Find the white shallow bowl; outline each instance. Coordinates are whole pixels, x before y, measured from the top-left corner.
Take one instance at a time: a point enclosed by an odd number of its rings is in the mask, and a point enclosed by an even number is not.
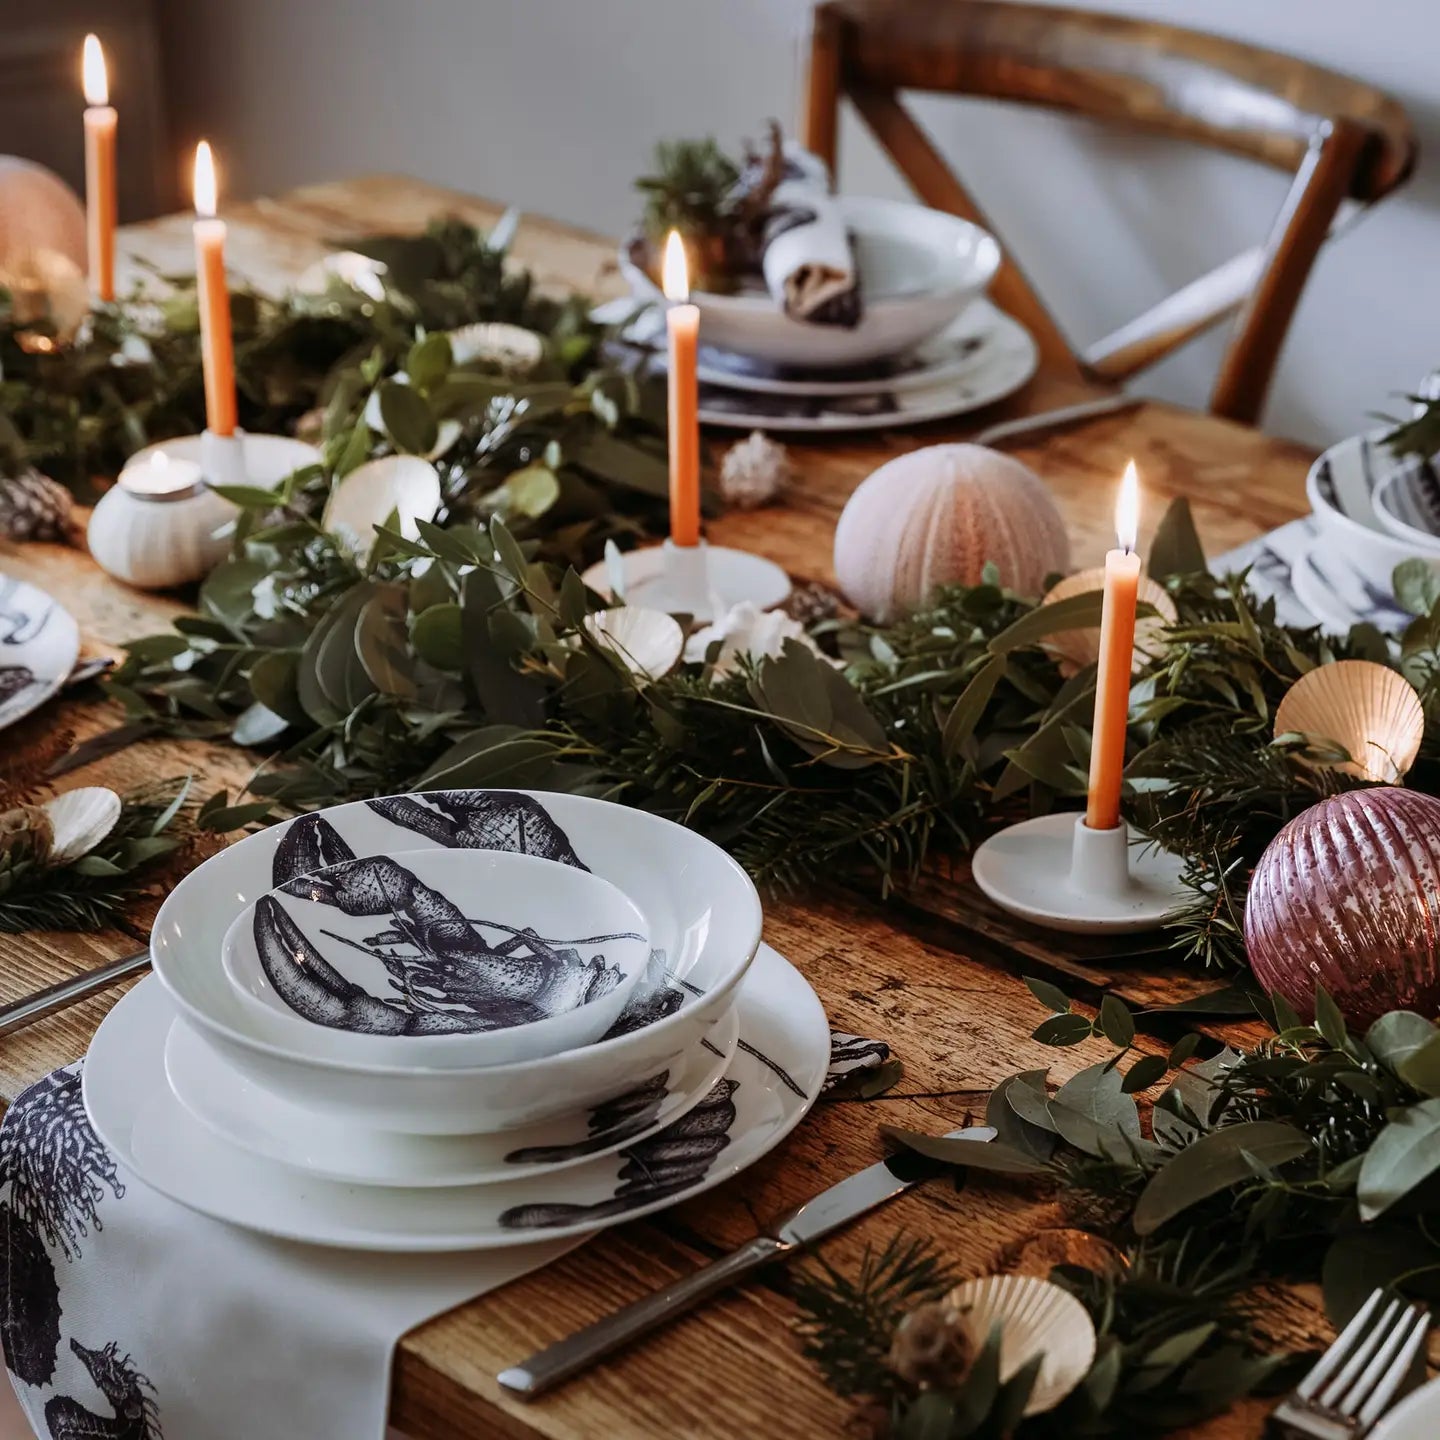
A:
[[[293,1102],[368,1127],[420,1134],[469,1134],[513,1128],[617,1097],[647,1076],[676,1063],[727,1010],[760,942],[761,908],[754,886],[739,865],[693,831],[635,809],[585,797],[473,789],[394,797],[336,807],[248,836],[182,878],[160,909],[150,938],[154,969],[186,1021],[245,1077]],[[621,888],[648,922],[653,954],[647,971],[609,1037],[553,1058],[482,1068],[450,1069],[346,1063],[271,1042],[255,1033],[251,1016],[225,976],[220,951],[227,928],[245,907],[280,883],[344,860],[419,848],[511,850],[584,867]]]
[[[1440,568],[1440,555],[1388,533],[1380,524],[1374,501],[1379,486],[1402,469],[1404,464],[1382,444],[1382,430],[1368,435],[1348,437],[1329,448],[1313,464],[1307,478],[1307,497],[1320,527],[1323,545],[1343,558],[1378,596],[1393,596],[1392,572],[1404,560],[1420,558]]]
[[[588,871],[529,856],[492,851],[430,850],[348,861],[301,877],[261,897],[232,923],[222,944],[222,965],[263,1038],[336,1060],[446,1067],[488,1066],[538,1059],[595,1042],[618,1020],[648,963],[650,945],[645,917],[620,889]]]
[[[854,328],[807,322],[789,318],[764,289],[734,295],[695,291],[689,298],[700,310],[700,337],[703,344],[772,363],[824,370],[850,366],[906,352],[944,329],[986,289],[1000,265],[1001,250],[993,236],[970,221],[911,202],[866,197],[841,197],[838,206],[853,235],[861,288],[862,318]],[[621,267],[636,296],[663,301],[663,295],[645,270],[622,248]]]

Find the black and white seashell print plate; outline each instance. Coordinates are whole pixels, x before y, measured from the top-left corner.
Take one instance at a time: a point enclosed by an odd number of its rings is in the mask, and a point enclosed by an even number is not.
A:
[[[164,1049],[176,1009],[154,978],[143,981],[122,998],[98,1028],[85,1062],[83,1093],[88,1119],[122,1166],[148,1185],[193,1210],[252,1231],[299,1242],[352,1249],[409,1253],[506,1247],[531,1239],[577,1236],[659,1210],[711,1189],[754,1163],[781,1142],[810,1109],[821,1090],[830,1063],[831,1037],[820,1001],[798,970],[763,944],[738,993],[738,1047],[730,1066],[693,1109],[649,1138],[554,1174],[492,1184],[429,1188],[363,1186],[314,1178],[240,1149],[209,1131],[179,1103],[165,1074]]]
[[[49,595],[20,579],[0,575],[0,728],[4,728],[36,709],[62,687],[79,655],[79,632],[75,619]]]

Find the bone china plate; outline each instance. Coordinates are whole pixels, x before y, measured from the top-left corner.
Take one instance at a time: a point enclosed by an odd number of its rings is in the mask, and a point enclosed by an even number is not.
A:
[[[815,1103],[827,1072],[831,1035],[815,992],[791,965],[764,945],[739,992],[739,1048],[724,1076],[692,1111],[650,1139],[551,1176],[487,1185],[428,1188],[345,1185],[308,1176],[237,1149],[212,1134],[182,1108],[167,1082],[162,1051],[176,1010],[158,983],[144,979],[113,1007],[92,1040],[81,1083],[87,1113],[96,1132],[122,1165],[145,1183],[193,1210],[253,1231],[300,1242],[364,1250],[409,1252],[499,1248],[530,1240],[580,1235],[675,1204],[735,1176],[778,1145]]]
[[[0,575],[0,729],[32,712],[60,689],[74,665],[79,653],[79,634],[75,619],[48,595],[20,579]]]
[[[280,1099],[232,1070],[181,1020],[172,1024],[165,1045],[165,1068],[172,1091],[183,1107],[220,1139],[239,1148],[319,1178],[364,1185],[420,1187],[484,1184],[557,1172],[645,1140],[698,1105],[731,1064],[739,1028],[733,1009],[692,1049],[679,1066],[648,1077],[617,1099],[530,1126],[493,1135],[453,1136],[404,1135],[333,1122]]]
[[[231,1065],[252,1081],[290,1101],[348,1123],[415,1134],[474,1134],[523,1126],[622,1096],[639,1081],[680,1061],[727,1009],[760,941],[760,901],[747,874],[720,849],[682,826],[630,807],[569,795],[469,789],[392,797],[338,806],[269,828],[236,843],[188,873],[166,899],[152,929],[151,951],[155,972],[187,1022]],[[348,1063],[259,1037],[221,965],[221,943],[231,923],[249,904],[281,883],[343,861],[423,849],[511,851],[590,870],[628,895],[648,922],[651,961],[626,1010],[603,1040],[540,1060],[484,1067],[449,1068]]]
[[[261,897],[232,923],[222,945],[222,965],[253,1018],[257,1034],[322,1055],[383,1064],[478,1066],[529,1060],[595,1042],[616,1023],[646,968],[650,950],[644,915],[622,891],[586,870],[526,855],[460,849],[417,851],[348,861],[296,878]]]

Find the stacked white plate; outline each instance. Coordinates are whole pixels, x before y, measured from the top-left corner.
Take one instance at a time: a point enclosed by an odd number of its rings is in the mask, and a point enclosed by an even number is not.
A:
[[[735,428],[830,433],[922,423],[979,409],[1014,393],[1035,374],[1039,353],[1026,329],[982,298],[1001,260],[995,238],[971,222],[914,203],[845,196],[838,202],[854,243],[863,307],[860,322],[851,329],[789,318],[762,287],[731,294],[695,293],[690,298],[700,309],[700,418],[704,423]],[[665,364],[664,326],[656,309],[632,324],[626,338],[654,350],[656,364]],[[651,277],[624,251],[620,261],[635,300],[651,303],[663,300]]]
[[[151,937],[155,975],[123,997],[95,1034],[84,1072],[85,1105],[98,1134],[141,1180],[199,1212],[271,1235],[317,1244],[394,1251],[488,1248],[583,1233],[646,1213],[712,1187],[763,1156],[801,1120],[818,1094],[829,1063],[829,1026],[812,988],[760,938],[761,906],[748,876],[718,848],[673,822],[601,800],[526,792],[450,791],[337,806],[248,837],[195,869],[164,902]],[[404,865],[421,874],[440,850],[512,851],[572,870],[556,886],[586,870],[627,896],[650,947],[622,1013],[601,1038],[524,1060],[471,1065],[445,1033],[432,1061],[420,1034],[347,1036],[325,994],[346,988],[299,943],[291,943],[294,972],[275,988],[300,997],[295,1015],[266,1017],[223,952],[227,932],[276,886],[320,909],[306,936],[342,937],[358,911],[324,879],[339,862],[362,879]],[[359,924],[378,932],[361,943],[397,974],[405,970],[405,922],[368,905]],[[360,1009],[403,1010],[419,993],[399,980],[387,989],[382,972]],[[496,953],[490,916],[474,916],[475,946]]]

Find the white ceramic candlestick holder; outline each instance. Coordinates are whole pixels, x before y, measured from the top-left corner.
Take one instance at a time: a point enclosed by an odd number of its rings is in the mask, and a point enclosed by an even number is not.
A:
[[[677,546],[667,539],[661,546],[635,550],[595,563],[582,576],[586,585],[601,595],[674,614],[686,614],[703,623],[714,620],[737,604],[748,601],[763,611],[784,603],[792,589],[785,571],[766,559],[741,550],[711,545],[705,541],[690,547]]]
[[[91,553],[103,570],[141,589],[165,589],[201,579],[227,555],[236,507],[212,489],[212,485],[249,485],[273,490],[297,468],[320,462],[317,448],[285,436],[242,433],[222,437],[207,430],[203,434],[172,438],[144,448],[130,458],[115,484],[96,504],[87,534]]]
[[[1011,826],[985,841],[974,854],[972,871],[976,884],[994,902],[1010,912],[1044,927],[1078,933],[1126,933],[1156,928],[1191,895],[1181,883],[1183,866],[1179,858],[1143,841],[1139,834],[1123,824],[1108,830],[1090,829],[1083,814],[1067,812],[1040,817]]]

